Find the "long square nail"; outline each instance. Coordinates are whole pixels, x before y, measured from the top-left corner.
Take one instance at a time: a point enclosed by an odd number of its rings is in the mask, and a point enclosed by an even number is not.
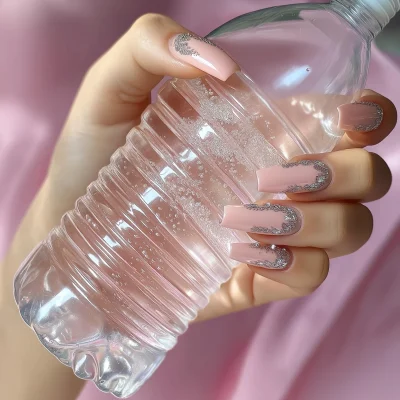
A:
[[[287,268],[291,265],[292,257],[291,252],[286,248],[274,245],[257,243],[232,243],[230,249],[230,257],[236,261],[268,269],[282,270]]]
[[[383,120],[383,110],[381,106],[375,103],[374,102],[363,102],[356,102],[343,105],[338,108],[339,114],[339,121],[338,125],[340,129],[347,131],[369,132],[378,128],[381,124]]]
[[[331,172],[328,166],[320,160],[302,160],[301,161],[274,166],[257,171],[258,183],[258,189],[260,192],[279,193],[293,193],[312,192],[325,189],[331,183]]]
[[[214,43],[208,39],[195,35],[192,33],[182,33],[172,37],[169,43],[169,48],[171,53],[174,57],[191,65],[221,80],[225,81],[235,72],[239,70],[238,66],[227,53],[226,53]]]
[[[249,204],[242,206],[225,206],[223,219],[221,223],[223,227],[249,232],[271,235],[290,235],[295,233],[301,228],[301,218],[299,213],[295,208],[279,204],[267,203],[262,205],[254,204]]]

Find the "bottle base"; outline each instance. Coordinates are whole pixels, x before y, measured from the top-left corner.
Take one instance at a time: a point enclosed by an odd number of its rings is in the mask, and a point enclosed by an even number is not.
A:
[[[135,393],[154,372],[164,359],[166,352],[140,342],[121,329],[111,328],[115,325],[109,322],[109,316],[89,302],[71,284],[67,284],[62,272],[52,264],[51,258],[45,245],[40,245],[29,257],[15,277],[14,294],[21,316],[25,322],[35,333],[42,344],[61,362],[72,369],[78,378],[93,381],[99,390],[113,395],[118,398],[126,398]]]

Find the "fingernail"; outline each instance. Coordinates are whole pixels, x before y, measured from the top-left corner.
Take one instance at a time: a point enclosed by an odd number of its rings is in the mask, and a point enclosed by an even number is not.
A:
[[[235,72],[239,70],[238,66],[226,53],[210,40],[190,33],[183,33],[173,36],[169,43],[169,47],[170,51],[174,57],[187,63],[221,80],[225,81]]]
[[[381,106],[372,102],[355,102],[340,106],[338,109],[339,113],[339,122],[338,124],[339,128],[348,131],[370,132],[378,128],[382,124],[384,114]]]
[[[279,193],[295,193],[319,191],[326,188],[331,183],[331,172],[328,166],[324,163],[318,160],[300,160],[302,161],[273,166],[257,171],[258,185],[258,190],[262,192]]]
[[[258,243],[232,243],[230,249],[229,257],[236,261],[268,269],[282,270],[288,268],[292,261],[292,254],[288,249],[274,245],[265,245]]]
[[[249,232],[273,235],[290,235],[295,233],[301,228],[301,218],[299,213],[294,208],[278,204],[267,203],[263,205],[253,204],[249,204],[242,206],[225,206],[223,219],[221,223],[223,227]]]

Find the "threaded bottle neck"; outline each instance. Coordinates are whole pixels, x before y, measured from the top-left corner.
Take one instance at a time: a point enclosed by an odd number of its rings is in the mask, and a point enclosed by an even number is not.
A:
[[[341,14],[353,25],[366,36],[366,38],[372,39],[379,34],[400,9],[400,0],[332,0],[332,7]]]

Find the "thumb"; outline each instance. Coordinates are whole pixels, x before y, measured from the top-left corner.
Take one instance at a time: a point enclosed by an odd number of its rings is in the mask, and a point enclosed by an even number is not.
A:
[[[160,81],[164,75],[181,78],[195,78],[208,73],[220,79],[225,80],[238,69],[236,63],[224,52],[209,41],[191,33],[168,17],[156,14],[147,14],[138,19],[132,26],[129,31],[118,40],[111,49],[100,58],[88,72],[71,113],[72,120],[84,112],[91,124],[113,125],[132,120],[138,118],[148,101],[150,92]]]
[[[237,65],[226,53],[209,41],[193,34],[166,16],[149,14],[139,18],[125,34],[92,66],[86,75],[72,107],[55,150],[49,172],[48,178],[52,203],[58,206],[54,214],[60,214],[72,207],[76,198],[85,193],[87,187],[97,176],[99,170],[109,162],[110,157],[118,147],[124,144],[126,135],[139,121],[140,115],[149,103],[151,90],[158,84],[165,75],[180,78],[194,78],[209,73],[224,81],[238,69]]]

